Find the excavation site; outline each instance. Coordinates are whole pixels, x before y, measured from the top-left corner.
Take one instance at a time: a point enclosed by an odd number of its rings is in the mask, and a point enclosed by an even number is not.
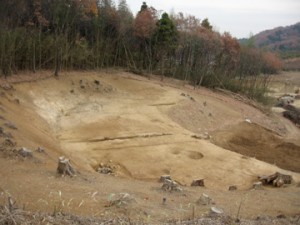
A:
[[[235,94],[202,88],[195,89],[182,81],[166,78],[163,82],[156,76],[144,77],[121,71],[73,72],[62,72],[58,78],[46,71],[36,75],[13,76],[1,82],[0,111],[1,132],[0,163],[0,203],[9,207],[16,207],[33,212],[42,212],[52,216],[62,223],[65,215],[77,215],[72,219],[88,224],[93,224],[99,217],[105,221],[114,217],[116,224],[131,224],[130,221],[154,224],[169,223],[220,214],[221,225],[229,218],[244,220],[255,220],[260,215],[272,217],[293,218],[299,214],[300,204],[300,130],[294,123],[282,116],[278,109],[266,111],[254,104],[244,101]],[[41,224],[46,224],[46,216],[39,215]],[[4,219],[0,217],[0,224]]]

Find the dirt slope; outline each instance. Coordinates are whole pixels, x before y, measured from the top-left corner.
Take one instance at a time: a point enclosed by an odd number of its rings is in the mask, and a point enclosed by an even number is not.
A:
[[[14,137],[18,147],[25,146],[33,150],[42,145],[46,150],[46,154],[34,152],[34,158],[22,160],[9,157],[0,157],[0,190],[3,202],[8,194],[12,195],[21,203],[32,209],[51,211],[55,207],[60,207],[66,211],[90,215],[102,215],[118,213],[127,213],[135,218],[160,220],[177,216],[181,218],[189,216],[189,203],[196,201],[203,192],[213,195],[217,203],[221,205],[228,214],[234,214],[237,208],[232,199],[236,202],[247,193],[258,175],[273,173],[277,171],[293,175],[295,183],[300,182],[299,165],[299,148],[295,150],[293,167],[288,159],[282,163],[271,164],[227,150],[213,144],[208,140],[195,139],[193,135],[208,132],[214,136],[221,129],[232,129],[237,132],[243,132],[243,120],[248,119],[276,131],[284,130],[285,125],[274,117],[267,116],[257,109],[227,96],[204,89],[194,91],[189,87],[171,80],[162,83],[154,78],[151,80],[130,74],[117,72],[107,74],[102,72],[76,73],[64,73],[58,80],[52,77],[42,80],[13,84],[14,90],[2,90],[1,105],[2,127]],[[277,190],[269,189],[253,195],[249,201],[253,203],[258,201],[262,206],[258,208],[250,206],[242,215],[250,218],[263,212],[269,215],[276,215],[280,212],[291,216],[299,213],[299,190],[294,183],[291,187]],[[136,203],[126,209],[105,208],[110,193],[127,192],[135,196]],[[57,158],[63,154],[71,159],[80,174],[74,178],[59,178],[55,173]],[[169,174],[182,185],[186,185],[184,193],[167,194],[159,190],[161,185],[157,181],[161,174]],[[116,177],[96,173],[95,169],[101,164],[114,164]],[[188,187],[192,180],[197,178],[205,178],[206,189],[195,189]],[[279,200],[285,204],[270,207],[268,202],[260,202],[262,197],[269,202]],[[233,194],[227,192],[229,185],[237,185],[239,191]],[[166,207],[160,204],[161,200],[166,194],[170,200],[170,204]],[[3,125],[10,120],[18,129],[11,129]],[[198,207],[197,216],[207,212],[207,207]],[[276,135],[270,131],[269,136],[263,142],[271,142]],[[255,125],[247,123],[253,133],[257,131]],[[277,137],[278,144],[286,142],[281,137]],[[181,208],[185,208],[180,214],[176,213]],[[237,147],[244,143],[235,143]],[[274,193],[279,199],[273,199]],[[280,168],[296,171],[285,171]]]

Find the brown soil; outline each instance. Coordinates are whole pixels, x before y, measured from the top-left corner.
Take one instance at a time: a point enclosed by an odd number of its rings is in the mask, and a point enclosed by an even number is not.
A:
[[[19,205],[24,205],[27,210],[51,212],[56,210],[74,214],[101,217],[111,217],[122,215],[140,221],[156,223],[173,219],[186,219],[192,216],[200,217],[209,213],[211,206],[199,206],[195,204],[203,192],[212,197],[217,207],[224,209],[225,214],[235,217],[241,200],[246,199],[240,213],[240,218],[255,218],[259,215],[276,216],[280,214],[291,216],[299,214],[300,190],[296,185],[300,180],[299,168],[296,164],[299,160],[297,141],[300,131],[287,120],[276,115],[267,115],[260,110],[226,95],[205,89],[194,90],[182,82],[166,79],[163,83],[154,77],[150,79],[116,71],[107,72],[73,72],[65,73],[57,79],[50,77],[48,72],[41,73],[35,81],[30,81],[30,76],[25,76],[28,82],[19,82],[23,77],[13,77],[8,80],[13,85],[13,89],[7,90],[7,81],[2,81],[3,88],[0,99],[0,125],[3,129],[0,143],[5,143],[9,137],[17,146],[3,145],[0,149],[0,203],[5,204],[8,196],[12,196]],[[251,132],[255,137],[256,144],[264,147],[263,142],[275,143],[276,154],[283,159],[264,162],[251,157],[243,156],[251,145],[243,139],[241,132]],[[292,175],[295,182],[286,188],[279,189],[267,188],[255,192],[251,188],[258,175],[268,175],[277,171]],[[73,178],[57,176],[56,171],[58,157],[63,155],[70,159],[79,174]],[[183,186],[184,191],[179,193],[167,193],[162,191],[158,178],[164,174],[169,174]],[[238,149],[239,143],[241,150],[236,153],[217,146],[209,141],[193,138],[195,134],[213,135],[213,140],[228,141]],[[128,193],[134,198],[133,202],[121,207],[111,206],[109,202],[114,193]],[[24,147],[34,150],[40,146],[45,148],[45,153],[34,151],[31,158],[21,158],[15,150]],[[114,176],[99,174],[95,170],[100,164],[110,165],[115,169]],[[195,188],[189,187],[193,179],[205,178],[205,188]],[[229,185],[237,185],[238,191],[228,192]],[[241,123],[246,119],[250,120],[256,124]],[[272,130],[284,136],[279,137],[269,130]],[[167,204],[162,204],[163,197],[167,198]],[[282,154],[287,148],[290,155]]]
[[[272,131],[262,127],[256,124],[244,122],[234,126],[229,129],[217,131],[213,134],[213,142],[217,145],[222,147],[249,157],[251,157],[276,165],[281,168],[292,171],[296,172],[300,172],[300,146],[289,142],[285,142],[282,138]]]

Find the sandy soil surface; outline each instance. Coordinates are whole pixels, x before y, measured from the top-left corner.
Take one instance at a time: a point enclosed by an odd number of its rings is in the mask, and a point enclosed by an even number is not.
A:
[[[202,88],[195,90],[182,82],[166,79],[163,83],[154,77],[150,79],[118,71],[107,72],[72,72],[64,73],[57,79],[44,72],[34,81],[30,80],[30,76],[24,76],[28,81],[18,82],[22,77],[12,78],[8,81],[1,81],[2,87],[0,101],[1,128],[2,127],[0,159],[0,202],[4,203],[9,194],[20,204],[31,210],[51,211],[58,210],[85,215],[102,216],[125,215],[141,221],[157,223],[169,219],[185,219],[194,216],[206,215],[210,209],[210,205],[197,205],[196,202],[204,192],[213,199],[215,206],[223,209],[226,214],[235,216],[242,200],[244,202],[239,215],[244,218],[255,218],[260,215],[276,216],[280,214],[291,216],[300,214],[300,190],[297,186],[300,180],[300,148],[297,142],[300,136],[299,129],[295,127],[287,120],[272,112],[267,115],[261,110],[237,100],[227,95]],[[268,175],[278,171],[293,176],[294,182],[285,188],[266,187],[261,190],[250,189],[259,175]],[[57,159],[61,154],[70,159],[79,174],[73,178],[61,177],[56,174]],[[170,193],[162,191],[158,178],[164,174],[168,174],[182,185],[184,192]],[[128,193],[134,200],[123,207],[109,206],[110,200],[116,193]],[[45,154],[34,151],[32,158],[20,158],[11,154],[10,150],[24,147],[34,150],[40,146],[45,148]],[[95,171],[100,165],[111,165],[114,169],[114,176],[101,174]],[[205,179],[205,188],[190,187],[192,179]],[[232,192],[228,191],[229,185],[236,185],[239,190]],[[5,141],[10,133],[10,139],[16,142],[15,146]],[[202,136],[212,136],[210,140],[201,139]],[[167,204],[161,204],[164,196],[167,200]],[[12,83],[13,89],[8,88],[7,82]]]

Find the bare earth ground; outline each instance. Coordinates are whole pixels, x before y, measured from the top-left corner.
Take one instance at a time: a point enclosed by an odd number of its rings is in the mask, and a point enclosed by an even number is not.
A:
[[[42,72],[36,75],[38,79],[33,81],[31,76],[24,75],[11,78],[7,81],[1,81],[2,87],[0,101],[1,126],[6,133],[10,133],[17,144],[15,148],[24,147],[34,150],[41,146],[46,149],[45,153],[33,152],[33,158],[12,157],[3,143],[0,152],[0,206],[5,204],[9,195],[20,205],[31,211],[51,212],[56,211],[87,216],[106,217],[125,216],[137,221],[157,224],[174,219],[186,219],[208,215],[211,205],[204,206],[195,204],[203,193],[208,194],[213,200],[215,206],[224,210],[224,214],[235,217],[242,202],[239,218],[252,219],[262,215],[275,217],[279,215],[292,216],[300,216],[300,188],[296,186],[300,180],[300,132],[298,128],[275,112],[271,112],[267,115],[260,110],[224,94],[202,88],[195,90],[182,82],[166,79],[163,83],[154,77],[150,79],[118,71],[107,72],[73,72],[63,73],[57,80],[48,72]],[[265,187],[261,190],[250,189],[259,175],[269,175],[277,171],[294,176],[293,184],[280,188]],[[70,159],[79,173],[76,177],[61,177],[56,174],[57,160],[62,154]],[[169,193],[162,191],[158,178],[164,174],[168,174],[183,186],[183,192]],[[125,192],[135,199],[127,205],[118,207],[109,205],[111,198],[116,194]],[[100,174],[95,171],[101,163],[116,166],[115,176]],[[205,188],[190,187],[192,179],[205,178]],[[197,139],[192,136],[196,135],[212,135],[211,140]],[[228,191],[229,185],[236,185],[239,190],[232,192]],[[5,91],[7,82],[12,83],[13,89]],[[300,74],[295,74],[288,79],[295,79],[295,85]],[[166,204],[161,203],[164,196],[167,200]],[[2,135],[1,143],[7,138]],[[11,123],[17,128],[13,130]]]

